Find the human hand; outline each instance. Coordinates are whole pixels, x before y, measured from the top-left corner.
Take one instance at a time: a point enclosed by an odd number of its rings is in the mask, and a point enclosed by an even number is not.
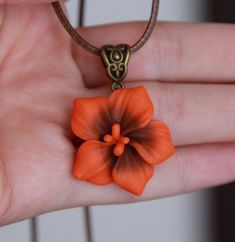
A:
[[[72,177],[71,172],[75,151],[73,144],[73,136],[70,130],[70,121],[73,98],[80,97],[108,96],[110,92],[110,83],[105,74],[100,59],[88,53],[75,44],[66,33],[49,4],[39,4],[32,5],[5,5],[3,19],[0,25],[0,176],[0,221],[2,225],[58,209],[94,204],[123,203],[154,199],[188,192],[229,182],[235,180],[235,87],[233,83],[235,79],[234,25],[187,24],[159,23],[150,41],[138,52],[132,56],[126,83],[129,87],[143,85],[147,88],[155,105],[155,118],[165,121],[170,127],[177,150],[177,154],[166,162],[156,167],[155,175],[148,185],[144,194],[140,197],[136,197],[121,190],[115,185],[100,187],[76,180]],[[98,46],[109,43],[115,44],[122,42],[132,43],[139,38],[144,28],[142,23],[114,25],[78,30],[91,42]],[[8,0],[8,3],[16,3],[18,0]]]

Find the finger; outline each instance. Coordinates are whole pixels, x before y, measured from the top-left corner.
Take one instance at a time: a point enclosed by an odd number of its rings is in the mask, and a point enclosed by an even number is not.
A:
[[[206,145],[183,147],[177,149],[176,155],[166,162],[156,167],[155,175],[154,176],[147,186],[145,193],[140,197],[135,197],[125,192],[113,185],[102,187],[89,184],[85,182],[78,183],[74,182],[70,185],[68,207],[72,207],[90,204],[91,205],[117,203],[126,203],[145,200],[154,199],[191,192],[197,190],[230,182],[235,181],[235,144],[212,144],[210,145]]]
[[[158,119],[163,120],[168,123],[173,133],[173,138],[177,146],[178,145],[182,145],[197,144],[217,142],[235,142],[235,105],[234,107],[235,98],[234,94],[235,90],[235,85],[191,84],[164,84],[156,85],[156,83],[152,83],[147,87],[155,104],[156,111],[155,118]]]
[[[53,179],[51,179],[50,170],[37,174],[38,178],[36,183],[29,184],[27,179],[22,179],[20,185],[23,187],[33,186],[37,188],[36,198],[42,194],[43,199],[36,199],[31,196],[27,196],[22,200],[20,196],[11,202],[1,219],[0,224],[4,225],[54,210],[87,205],[109,204],[126,203],[161,198],[189,192],[230,182],[235,180],[235,144],[212,144],[208,145],[193,146],[177,148],[176,155],[164,163],[156,167],[154,176],[149,182],[143,195],[138,198],[120,189],[114,184],[107,186],[98,186],[81,181],[76,180],[71,176],[69,176],[69,167],[63,172],[57,168],[57,172],[53,172]],[[46,184],[46,189],[42,186],[38,184]],[[11,184],[14,187],[18,184]],[[32,210],[32,204],[34,204],[34,208]]]
[[[210,24],[161,23],[160,23],[158,23],[153,34],[145,46],[131,57],[129,68],[129,73],[126,79],[132,81],[154,80],[163,81],[218,82],[234,82],[235,72],[234,66],[235,58],[235,49],[234,44],[235,38],[234,25]],[[84,37],[88,41],[99,47],[105,44],[115,44],[126,43],[132,45],[141,35],[145,27],[144,23],[130,23],[128,24],[121,24],[111,25],[81,29],[78,30]],[[84,50],[74,43],[75,58],[85,79],[85,84],[89,87],[97,87],[106,83],[110,82],[106,76],[100,59]]]
[[[235,141],[235,89],[235,85],[217,84],[191,84],[169,83],[146,82],[141,84],[147,88],[153,102],[155,109],[154,118],[166,122],[170,128],[175,145],[179,146],[197,144],[219,142],[231,142]],[[106,88],[91,89],[90,94],[96,96],[108,96],[110,92],[110,87]],[[140,85],[137,83],[129,83],[127,87],[134,87]]]

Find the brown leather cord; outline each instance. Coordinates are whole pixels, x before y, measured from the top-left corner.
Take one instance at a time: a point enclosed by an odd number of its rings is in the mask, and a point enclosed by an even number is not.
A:
[[[84,39],[72,26],[70,22],[64,12],[59,2],[57,0],[56,2],[52,2],[52,5],[59,19],[66,30],[72,38],[75,41],[81,46],[85,49],[93,54],[98,55],[100,56],[101,50],[101,49],[93,45]],[[159,0],[153,0],[152,5],[151,15],[144,33],[141,37],[134,45],[130,47],[130,53],[132,54],[136,52],[147,42],[151,35],[154,29],[155,24],[156,24],[159,6]]]

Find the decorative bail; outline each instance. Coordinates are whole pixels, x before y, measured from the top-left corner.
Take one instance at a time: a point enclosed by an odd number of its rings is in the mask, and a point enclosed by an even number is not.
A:
[[[112,80],[113,82],[112,86],[112,90],[114,91],[118,89],[123,88],[125,87],[124,82],[123,82],[127,74],[128,70],[128,66],[130,55],[130,49],[129,45],[123,44],[119,44],[121,45],[114,46],[110,45],[106,45],[101,48],[101,56],[106,69],[107,73]]]

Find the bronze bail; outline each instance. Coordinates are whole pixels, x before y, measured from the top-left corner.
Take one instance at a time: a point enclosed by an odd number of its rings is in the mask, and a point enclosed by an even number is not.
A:
[[[86,50],[93,54],[101,57],[105,67],[108,75],[111,79],[113,83],[112,88],[113,91],[125,87],[124,83],[123,81],[127,74],[128,68],[128,64],[130,57],[130,55],[136,52],[147,42],[151,35],[154,29],[155,24],[156,24],[159,6],[159,0],[152,0],[152,4],[151,15],[146,28],[140,39],[135,43],[131,46],[125,44],[121,44],[116,46],[109,45],[105,45],[101,48],[97,47],[90,43],[81,36],[71,24],[63,10],[61,6],[59,0],[51,3],[56,14],[58,18],[68,33],[74,41]]]
[[[114,91],[121,88],[125,88],[124,80],[127,74],[128,70],[128,65],[130,57],[130,46],[125,44],[121,44],[116,46],[110,45],[106,45],[102,47],[100,51],[103,63],[106,69],[107,75],[111,78],[112,82],[112,91]]]

